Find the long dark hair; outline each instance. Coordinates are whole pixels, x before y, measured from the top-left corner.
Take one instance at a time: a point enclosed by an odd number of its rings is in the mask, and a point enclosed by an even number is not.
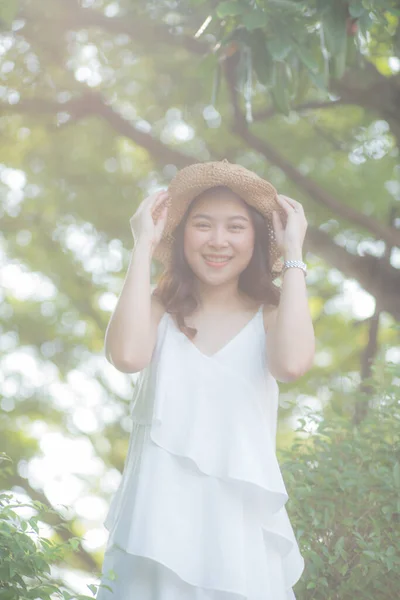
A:
[[[195,275],[186,260],[184,253],[184,232],[189,213],[195,205],[205,194],[228,191],[243,202],[246,202],[227,186],[215,186],[203,192],[193,199],[180,222],[174,231],[174,241],[172,249],[171,264],[162,274],[153,295],[158,296],[168,313],[174,315],[179,329],[192,340],[196,336],[197,330],[185,324],[185,317],[189,316],[197,307],[199,303],[194,290]],[[253,225],[255,234],[253,255],[247,267],[240,273],[238,284],[239,289],[256,301],[276,306],[279,304],[281,289],[273,283],[271,271],[269,248],[269,237],[264,217],[258,210],[246,203]]]

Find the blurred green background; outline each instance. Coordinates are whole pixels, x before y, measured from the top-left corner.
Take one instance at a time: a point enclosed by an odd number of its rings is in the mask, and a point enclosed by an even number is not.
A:
[[[176,170],[193,162],[226,158],[248,167],[303,204],[308,222],[303,258],[308,265],[307,285],[317,344],[314,367],[299,381],[280,385],[278,452],[290,495],[287,508],[306,560],[306,571],[294,590],[298,599],[393,599],[400,588],[400,451],[399,368],[400,264],[400,165],[400,6],[396,0],[227,0],[160,0],[137,2],[130,0],[1,0],[0,5],[0,361],[0,449],[13,460],[13,469],[4,471],[0,486],[22,501],[36,500],[56,511],[38,522],[41,536],[66,542],[73,534],[83,539],[77,551],[52,562],[52,575],[66,591],[88,593],[87,584],[96,583],[108,534],[102,524],[123,468],[131,424],[127,411],[137,376],[119,373],[105,360],[103,346],[106,327],[122,287],[133,243],[128,220],[148,193],[165,188]],[[0,530],[0,599],[25,598],[2,566],[4,543]],[[72,531],[53,528],[66,520]],[[153,264],[155,282],[161,265]],[[36,512],[25,508],[25,519]]]

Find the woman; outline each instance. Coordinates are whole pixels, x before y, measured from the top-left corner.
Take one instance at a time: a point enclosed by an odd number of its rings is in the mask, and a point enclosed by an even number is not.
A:
[[[293,587],[305,567],[284,505],[288,498],[275,453],[278,400],[278,381],[289,382],[301,376],[311,367],[314,353],[314,332],[308,307],[302,247],[307,225],[301,203],[276,193],[272,185],[245,168],[224,161],[196,164],[179,171],[167,190],[146,198],[130,221],[135,245],[124,286],[106,333],[106,357],[117,369],[129,373],[140,372],[131,407],[133,426],[122,480],[111,504],[105,523],[110,533],[103,564],[103,583],[112,587],[114,594],[101,586],[97,598],[127,600],[294,600]],[[157,288],[151,293],[150,270],[152,257],[158,258],[166,267]],[[282,275],[281,290],[272,283],[278,274]],[[108,582],[106,575],[112,568],[117,578]]]

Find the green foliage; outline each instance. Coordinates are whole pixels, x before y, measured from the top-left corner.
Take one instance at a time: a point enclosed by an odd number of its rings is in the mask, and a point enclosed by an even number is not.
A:
[[[307,442],[296,441],[290,449],[282,450],[282,470],[289,492],[288,510],[306,563],[305,572],[295,589],[297,598],[311,600],[352,600],[357,597],[366,600],[384,600],[395,597],[400,587],[400,556],[398,543],[400,532],[400,406],[399,387],[396,381],[400,373],[398,364],[375,364],[374,375],[366,381],[374,390],[374,403],[366,417],[358,427],[353,426],[347,414],[335,413],[329,418],[323,418],[312,410],[301,422],[298,432],[310,431],[310,423],[315,430]],[[361,401],[367,401],[366,395],[354,394]]]
[[[224,18],[230,16],[235,16],[245,14],[247,13],[247,7],[243,1],[237,0],[226,0],[219,3],[216,8],[216,13],[220,18]]]
[[[331,25],[333,0],[306,1],[264,0],[217,3],[206,0],[133,3],[129,0],[106,3],[57,2],[53,0],[5,1],[0,6],[9,10],[7,32],[1,54],[0,239],[5,286],[0,286],[1,367],[0,430],[2,445],[19,469],[5,477],[4,489],[18,489],[50,506],[45,487],[33,486],[28,467],[42,454],[41,443],[50,432],[78,445],[83,440],[91,446],[98,471],[85,475],[65,466],[68,476],[82,481],[82,494],[110,499],[103,482],[122,470],[128,444],[127,409],[134,382],[112,371],[103,356],[104,336],[112,303],[118,299],[133,243],[128,221],[146,194],[168,184],[175,169],[194,161],[226,157],[258,172],[285,194],[302,202],[308,222],[304,258],[310,267],[307,285],[317,344],[315,366],[298,381],[280,387],[284,397],[296,399],[295,407],[281,405],[278,448],[293,441],[294,431],[286,427],[305,394],[323,405],[322,419],[332,425],[332,437],[323,438],[329,448],[313,447],[324,465],[312,469],[307,460],[308,440],[301,437],[289,458],[293,465],[291,500],[308,566],[298,600],[319,594],[331,600],[323,576],[335,587],[346,562],[337,552],[342,547],[358,570],[346,572],[340,588],[344,598],[368,598],[368,590],[356,591],[356,580],[363,587],[365,565],[382,568],[392,589],[398,552],[394,556],[389,533],[382,530],[386,513],[375,506],[373,515],[381,530],[373,542],[371,521],[367,517],[356,524],[371,493],[375,503],[394,515],[392,481],[398,482],[399,471],[382,430],[382,414],[371,405],[370,424],[376,446],[367,448],[369,465],[354,472],[354,509],[339,485],[328,476],[330,460],[337,475],[344,469],[344,482],[351,476],[350,465],[339,462],[343,431],[354,447],[361,445],[350,425],[344,425],[358,397],[350,383],[361,378],[361,358],[366,348],[386,344],[393,349],[399,339],[389,326],[398,313],[395,300],[398,286],[398,258],[394,247],[391,261],[380,254],[391,245],[366,220],[395,231],[393,217],[398,206],[398,143],[400,133],[397,97],[398,77],[389,59],[400,54],[398,3],[386,0],[350,1],[349,13],[359,29],[347,38],[346,68],[341,79],[334,77],[337,50],[339,75],[344,55],[328,28],[338,27],[343,40],[343,11],[339,8]],[[353,310],[351,283],[382,307],[378,339],[374,339],[368,310]],[[65,566],[89,573],[103,559],[101,548],[89,551],[83,545],[77,553],[65,554]],[[255,120],[245,131],[235,113],[245,91]],[[3,547],[32,528],[21,523],[2,541]],[[78,513],[71,524],[75,533],[94,526]],[[362,551],[379,551],[393,566],[392,570]],[[325,500],[333,504],[339,494],[324,530]],[[389,432],[397,432],[398,418],[384,419]],[[44,512],[42,519],[52,528],[59,520]],[[212,18],[200,36],[194,34],[211,14]],[[46,542],[34,544],[44,557]],[[360,546],[353,529],[361,535],[367,546]],[[228,87],[227,65],[235,81]],[[40,572],[30,563],[31,577]],[[95,392],[85,392],[89,379]],[[376,581],[386,584],[380,571]]]
[[[54,510],[37,501],[24,503],[16,500],[11,493],[0,492],[0,600],[54,600],[58,599],[67,600],[92,600],[93,596],[71,594],[64,586],[59,586],[51,576],[50,566],[63,560],[67,552],[79,550],[80,539],[72,536],[66,543],[57,543],[39,535],[38,522],[50,514],[58,514]],[[2,477],[10,469],[9,465],[5,466],[10,460],[7,455],[1,453],[0,461],[2,465]],[[27,519],[21,516],[17,511],[22,508],[34,509],[35,515]],[[90,590],[94,593],[97,586],[89,585]],[[108,587],[104,583],[101,587]],[[61,525],[68,529],[65,524]]]
[[[304,97],[304,81],[297,77],[300,62],[306,69],[308,90],[316,87],[327,96],[335,81],[341,79],[349,67],[355,63],[361,63],[367,55],[370,61],[374,61],[373,43],[371,39],[371,31],[381,39],[378,63],[382,69],[382,56],[389,57],[398,53],[397,40],[399,36],[399,10],[394,0],[351,0],[318,0],[312,3],[304,1],[293,2],[289,0],[259,0],[255,3],[248,0],[226,0],[218,3],[215,9],[215,17],[220,20],[220,28],[217,34],[221,48],[225,47],[227,39],[237,44],[237,51],[242,54],[251,48],[254,69],[260,83],[273,82],[273,86],[268,86],[272,101],[277,111],[285,114]],[[252,38],[254,30],[261,32],[263,42],[255,50]],[[237,86],[241,85],[242,76],[237,78]],[[369,45],[370,52],[364,52]],[[268,68],[269,76],[264,72]],[[266,68],[260,67],[265,62]]]

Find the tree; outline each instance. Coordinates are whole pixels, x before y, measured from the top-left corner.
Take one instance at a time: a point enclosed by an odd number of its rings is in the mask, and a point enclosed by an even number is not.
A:
[[[280,445],[288,444],[294,435],[284,424],[301,410],[302,396],[329,397],[323,408],[326,419],[338,410],[356,425],[362,422],[374,397],[367,381],[379,347],[396,345],[396,332],[391,326],[399,317],[398,220],[398,186],[399,11],[396,3],[388,0],[340,2],[241,1],[219,2],[200,1],[146,2],[138,7],[127,1],[28,0],[2,4],[0,126],[3,143],[0,149],[2,259],[30,274],[39,275],[35,293],[15,292],[10,269],[1,304],[4,385],[0,425],[3,447],[16,463],[28,463],[40,454],[40,439],[33,432],[35,422],[90,442],[105,471],[122,470],[129,427],[125,418],[134,378],[124,378],[123,392],[112,383],[103,354],[103,341],[111,307],[121,287],[132,246],[129,218],[146,193],[167,183],[176,170],[194,161],[225,158],[253,169],[286,194],[302,201],[309,224],[304,257],[309,265],[310,302],[318,344],[315,368],[299,381],[282,390]],[[71,386],[73,374],[86,371],[96,381],[99,398],[96,407],[76,392],[71,410],[58,400],[52,381]],[[376,307],[368,318],[339,306],[344,286],[350,282],[367,293]],[[21,469],[8,479],[7,486],[24,490],[32,498],[51,505],[43,489],[38,489]],[[36,385],[14,360],[20,348],[48,378]],[[80,566],[89,572],[97,568],[102,555],[80,549]],[[87,427],[74,414],[87,402],[87,412],[96,413],[97,426]],[[107,495],[96,477],[86,478],[84,491]],[[90,524],[76,517],[71,531],[78,535]],[[362,400],[353,394],[358,387],[367,394]]]

